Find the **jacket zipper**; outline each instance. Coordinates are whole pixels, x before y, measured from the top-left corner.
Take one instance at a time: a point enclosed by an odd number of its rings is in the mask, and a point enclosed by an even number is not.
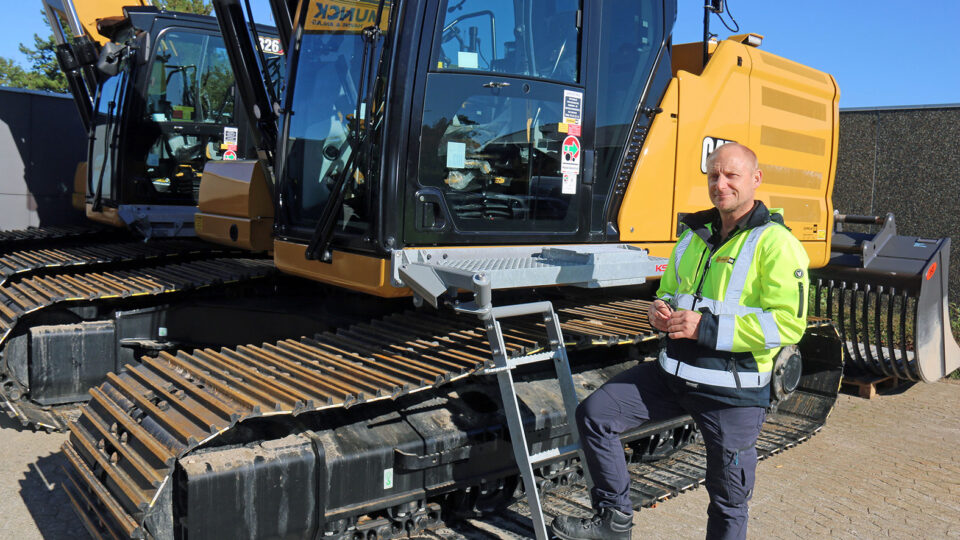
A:
[[[709,251],[709,256],[707,260],[706,266],[696,289],[694,296],[694,303],[691,309],[692,311],[695,307],[697,302],[702,301],[702,291],[707,273],[708,273],[712,263],[713,257],[720,248],[734,237],[740,234],[743,231],[737,231],[734,235],[729,236]],[[698,265],[698,271],[703,258],[704,252],[701,252],[701,261]]]

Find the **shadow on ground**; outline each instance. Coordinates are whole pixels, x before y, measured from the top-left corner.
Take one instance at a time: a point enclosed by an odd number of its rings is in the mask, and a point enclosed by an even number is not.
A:
[[[63,469],[66,464],[65,458],[60,452],[44,456],[29,464],[29,468],[24,474],[24,479],[20,481],[20,494],[44,540],[86,540],[90,538],[75,513],[63,488],[64,482],[69,482]]]

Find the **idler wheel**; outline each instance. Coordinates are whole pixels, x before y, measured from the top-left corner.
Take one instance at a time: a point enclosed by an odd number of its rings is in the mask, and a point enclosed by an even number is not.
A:
[[[781,402],[791,395],[798,387],[802,371],[802,360],[797,345],[791,345],[782,348],[775,359],[773,369],[773,375],[771,383],[771,397],[773,402]]]

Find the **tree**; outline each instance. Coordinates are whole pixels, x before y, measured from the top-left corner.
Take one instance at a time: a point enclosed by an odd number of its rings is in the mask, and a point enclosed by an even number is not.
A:
[[[34,33],[33,48],[21,43],[18,50],[27,58],[30,70],[24,68],[11,59],[0,56],[0,85],[13,87],[66,93],[68,89],[66,79],[60,68],[56,58],[56,43],[52,33],[44,40]],[[44,21],[49,29],[49,22],[41,11]],[[73,36],[69,33],[69,28],[65,28],[68,38]]]
[[[27,58],[31,68],[28,78],[31,82],[29,88],[64,93],[68,91],[66,79],[56,59],[56,43],[52,34],[45,40],[34,34],[34,45],[33,49],[20,43],[19,50]]]
[[[56,43],[52,33],[44,40],[34,33],[34,43],[32,48],[21,43],[19,47],[20,52],[25,55],[30,66],[28,71],[9,58],[0,57],[0,86],[4,86],[66,93],[68,89],[65,76],[62,72],[56,59]],[[155,0],[158,9],[208,15],[212,12],[212,4],[207,0]],[[45,24],[49,27],[49,23],[44,15]],[[63,25],[68,34],[69,40],[69,28]]]
[[[165,10],[183,12],[205,15],[209,15],[212,11],[212,4],[207,0],[157,0],[153,3],[160,9]]]

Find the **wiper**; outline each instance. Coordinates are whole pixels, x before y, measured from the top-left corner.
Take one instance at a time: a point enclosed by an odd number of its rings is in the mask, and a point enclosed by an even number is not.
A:
[[[117,151],[119,135],[119,127],[114,120],[114,110],[122,111],[123,104],[118,102],[118,94],[121,100],[124,94],[122,90],[126,81],[122,80],[115,88],[114,96],[108,104],[108,109],[105,121],[106,128],[104,134],[104,157],[99,172],[92,205],[92,211],[99,213],[102,209],[102,191],[105,172],[109,161],[111,169],[111,178],[115,177],[116,171]],[[98,89],[99,94],[102,90],[102,84]],[[91,128],[91,133],[95,133],[95,128]]]
[[[382,66],[384,47],[381,48],[375,75],[373,68],[374,57],[371,50],[382,37],[380,27],[385,0],[379,0],[374,25],[366,27],[362,30],[363,47],[361,64],[360,83],[357,93],[357,103],[355,109],[351,148],[351,154],[338,174],[331,190],[331,198],[324,207],[313,235],[307,246],[305,255],[308,260],[333,261],[330,246],[337,218],[340,213],[346,194],[347,181],[354,169],[354,163],[361,148],[368,149],[366,157],[368,177],[371,169],[369,146],[368,142],[374,127],[376,114],[374,110],[375,91],[374,84]],[[361,137],[361,115],[365,88],[367,92],[366,130]],[[394,4],[391,16],[395,16],[397,6]],[[368,81],[373,76],[373,81]]]

